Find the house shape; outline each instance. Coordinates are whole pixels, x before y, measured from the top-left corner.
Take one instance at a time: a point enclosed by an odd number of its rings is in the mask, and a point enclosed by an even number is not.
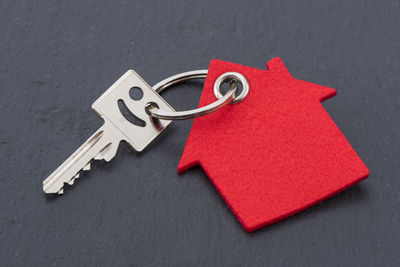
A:
[[[279,57],[274,58],[267,63],[267,70],[262,70],[218,60],[211,60],[199,106],[204,106],[216,100],[213,90],[214,81],[225,72],[237,72],[245,76],[249,84],[249,92],[246,98],[239,103],[228,105],[210,114],[195,119],[181,159],[178,168],[179,173],[199,164],[246,231],[250,232],[290,216],[315,204],[355,184],[368,176],[369,171],[329,115],[322,106],[320,102],[336,95],[336,90],[293,78]]]

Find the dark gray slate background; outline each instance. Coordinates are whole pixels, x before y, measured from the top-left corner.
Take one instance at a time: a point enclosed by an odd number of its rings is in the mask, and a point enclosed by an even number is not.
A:
[[[400,129],[399,111],[400,99],[400,1],[392,1],[110,1],[102,0],[80,1],[21,1],[1,0],[0,5],[0,233],[0,266],[358,266],[400,266],[400,162],[398,133]],[[281,57],[294,77],[338,89],[338,95],[323,105],[371,171],[369,179],[302,213],[251,234],[244,231],[200,168],[178,175],[176,169],[193,121],[176,122],[144,153],[138,154],[125,144],[121,145],[116,158],[110,163],[99,162],[61,197],[47,197],[42,193],[41,182],[101,125],[101,120],[91,110],[91,103],[127,70],[132,67],[151,85],[175,73],[207,67],[210,60],[216,58],[264,69],[266,62],[274,56]],[[178,110],[193,108],[197,105],[201,92],[202,82],[192,82],[172,89],[162,95]]]

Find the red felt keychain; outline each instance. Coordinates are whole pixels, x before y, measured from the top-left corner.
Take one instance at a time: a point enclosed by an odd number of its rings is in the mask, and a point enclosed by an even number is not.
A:
[[[309,207],[355,184],[368,176],[368,170],[329,115],[319,103],[336,95],[336,90],[293,78],[279,57],[268,61],[267,70],[262,70],[218,60],[211,61],[199,106],[204,106],[216,100],[213,90],[213,86],[217,78],[226,72],[237,72],[245,77],[249,86],[248,95],[241,102],[229,105],[208,115],[195,119],[178,168],[181,173],[196,165],[200,165],[245,229],[250,232],[283,219]]]
[[[91,169],[91,161],[95,159],[109,161],[115,156],[120,142],[125,141],[138,152],[145,150],[174,120],[186,119],[196,117],[179,165],[178,170],[182,172],[196,165],[201,166],[245,229],[252,231],[287,217],[339,192],[367,177],[369,171],[319,102],[336,95],[335,90],[293,78],[279,58],[274,58],[268,64],[268,70],[262,70],[213,59],[208,70],[190,71],[172,76],[151,87],[134,70],[129,70],[110,87],[91,107],[103,118],[104,124],[80,147],[43,181],[43,189],[45,193],[63,194],[65,184],[72,185],[82,172]],[[185,80],[207,76],[200,102],[200,108],[187,111],[175,111],[158,93],[173,85]],[[220,85],[225,81],[230,81],[231,88],[224,95],[220,91]],[[243,85],[243,91],[236,94],[238,82]]]

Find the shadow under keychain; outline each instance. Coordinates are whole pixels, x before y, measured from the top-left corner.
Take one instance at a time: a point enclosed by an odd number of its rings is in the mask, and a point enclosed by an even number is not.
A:
[[[208,70],[203,70],[187,72],[170,77],[151,87],[131,69],[116,82],[91,106],[104,120],[104,124],[72,155],[42,183],[44,192],[62,194],[64,183],[72,185],[82,170],[90,170],[90,163],[93,159],[110,161],[115,155],[120,141],[125,141],[137,151],[142,151],[174,120],[195,118],[191,131],[177,170],[182,172],[196,165],[200,165],[244,228],[250,232],[285,218],[309,207],[355,184],[368,176],[369,171],[320,103],[325,100],[336,95],[336,90],[293,78],[282,62],[280,58],[274,58],[267,63],[267,71],[218,60],[212,60]],[[158,93],[171,86],[186,80],[207,77],[198,109],[176,112]],[[141,123],[132,123],[123,114],[123,108]],[[220,90],[221,83],[229,81],[230,89],[223,95]],[[140,97],[130,95],[131,90],[138,90],[142,92]],[[239,82],[242,86],[242,91],[236,94]]]

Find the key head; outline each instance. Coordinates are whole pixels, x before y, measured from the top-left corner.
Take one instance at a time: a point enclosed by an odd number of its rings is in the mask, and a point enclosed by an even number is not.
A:
[[[159,95],[133,70],[129,70],[104,93],[91,107],[105,120],[112,123],[122,134],[124,140],[130,144],[136,151],[142,151],[160,134],[161,134],[172,121],[154,119],[146,113],[145,108],[148,103],[155,103],[161,110],[170,111],[174,111],[163,98]],[[131,96],[132,91],[140,92],[138,96]],[[129,115],[133,119],[129,121]]]

